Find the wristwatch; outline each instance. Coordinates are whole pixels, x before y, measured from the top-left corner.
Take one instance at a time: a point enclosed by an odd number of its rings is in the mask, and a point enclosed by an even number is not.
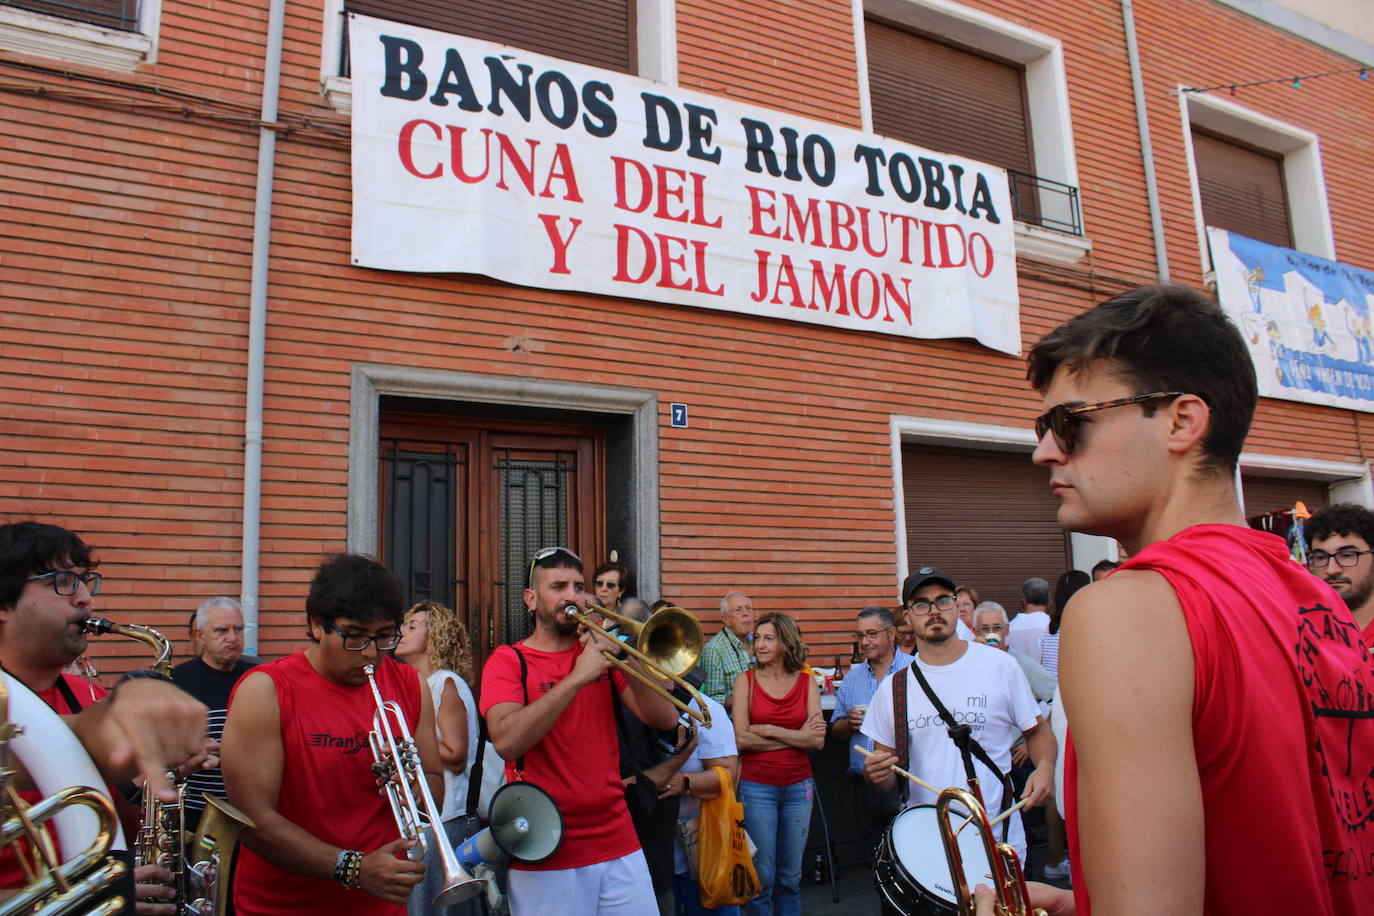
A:
[[[690,795],[690,778],[685,774],[683,774],[682,795]]]

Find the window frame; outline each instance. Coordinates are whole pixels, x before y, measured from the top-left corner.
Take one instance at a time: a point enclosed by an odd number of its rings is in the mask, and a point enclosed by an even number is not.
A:
[[[113,29],[55,15],[0,5],[0,50],[61,61],[87,67],[132,73],[142,66],[156,63],[162,0],[140,0],[137,29],[132,31]]]
[[[1331,260],[1337,260],[1318,136],[1314,133],[1209,94],[1185,91],[1188,87],[1180,85],[1177,91],[1180,107],[1180,117],[1202,270],[1210,283],[1214,278],[1214,269],[1207,237],[1192,137],[1194,128],[1282,157],[1290,229],[1295,249]]]
[[[676,86],[678,75],[676,32],[676,0],[632,0],[635,4],[635,35],[638,76]],[[323,14],[320,71],[321,92],[331,107],[345,115],[351,114],[351,78],[338,75],[344,29],[344,0],[325,0]]]
[[[853,0],[862,130],[873,133],[873,125],[864,16],[869,15],[1025,68],[1025,91],[1036,176],[1076,188],[1080,187],[1062,42],[1056,38],[946,0]],[[1083,236],[1074,236],[1017,221],[1017,253],[1070,263],[1079,263],[1091,248],[1086,216],[1083,217]],[[1039,202],[1041,213],[1058,214],[1063,205],[1052,197],[1042,194]]]

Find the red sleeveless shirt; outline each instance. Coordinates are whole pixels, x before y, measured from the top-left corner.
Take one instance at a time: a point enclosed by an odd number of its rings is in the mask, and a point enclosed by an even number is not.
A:
[[[747,675],[751,686],[749,720],[751,724],[773,724],[789,730],[799,730],[804,724],[808,716],[807,705],[809,675],[799,671],[790,691],[783,698],[774,698],[763,689],[751,670]],[[812,774],[808,752],[804,749],[789,747],[767,751],[742,753],[740,776],[742,780],[771,785],[792,785],[809,778]]]
[[[368,738],[376,708],[369,686],[343,686],[318,674],[301,651],[283,659],[254,668],[272,677],[278,698],[284,759],[277,812],[319,839],[343,848],[370,852],[400,837],[386,797],[378,792]],[[347,889],[337,882],[301,875],[280,867],[241,845],[234,880],[234,905],[239,916],[274,916],[291,913],[365,914],[369,916],[404,916],[406,907],[389,904],[360,889]],[[384,657],[377,664],[376,677],[383,699],[398,701],[412,734],[417,731],[421,707],[420,681],[415,670]]]
[[[1374,914],[1374,660],[1346,606],[1327,585],[1290,559],[1285,541],[1273,535],[1232,525],[1201,525],[1149,546],[1122,566],[1162,573],[1179,598],[1195,657],[1193,734],[1203,800],[1206,876],[1204,914],[1301,913],[1307,916]],[[1066,817],[1078,914],[1090,916],[1090,890],[1080,869],[1076,759],[1070,722],[1065,765]]]

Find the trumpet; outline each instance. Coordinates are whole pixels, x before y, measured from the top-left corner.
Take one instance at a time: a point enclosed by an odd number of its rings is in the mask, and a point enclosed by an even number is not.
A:
[[[701,694],[681,676],[696,666],[704,647],[704,632],[694,615],[681,608],[665,606],[642,623],[589,602],[588,609],[613,620],[636,635],[636,641],[642,650],[623,644],[622,649],[655,675],[651,676],[628,664],[608,649],[601,650],[614,665],[669,700],[676,708],[696,719],[707,729],[712,725],[710,711]],[[671,681],[699,699],[700,711],[679,700],[673,693],[662,686],[655,677]],[[576,604],[567,604],[561,611],[589,628],[597,626],[587,614],[578,611]]]
[[[1008,843],[997,843],[985,806],[974,792],[958,787],[949,787],[940,792],[936,805],[937,821],[949,866],[961,916],[974,916],[975,901],[965,875],[963,855],[958,842],[958,835],[966,827],[972,825],[977,828],[988,860],[996,896],[994,911],[998,916],[1047,916],[1044,910],[1030,907],[1024,874],[1015,849]],[[966,815],[950,809],[956,804],[967,811]]]
[[[411,859],[422,860],[431,842],[436,844],[443,872],[443,886],[433,902],[436,907],[453,905],[469,899],[483,890],[488,882],[467,872],[446,840],[440,816],[427,782],[415,742],[398,703],[384,700],[377,684],[374,664],[364,668],[377,709],[369,739],[374,761],[373,774],[385,781],[385,791],[402,837],[415,843],[410,852]]]

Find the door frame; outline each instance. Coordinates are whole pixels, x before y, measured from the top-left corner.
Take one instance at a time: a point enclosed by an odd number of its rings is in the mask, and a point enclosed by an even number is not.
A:
[[[661,417],[657,392],[642,389],[385,365],[357,364],[352,366],[348,466],[347,551],[374,556],[379,554],[378,494],[379,428],[382,396],[389,396],[531,407],[628,417],[633,429],[628,468],[616,470],[630,475],[631,484],[626,490],[635,556],[635,575],[640,595],[651,601],[661,594],[661,546],[659,512],[659,427],[667,421]]]

